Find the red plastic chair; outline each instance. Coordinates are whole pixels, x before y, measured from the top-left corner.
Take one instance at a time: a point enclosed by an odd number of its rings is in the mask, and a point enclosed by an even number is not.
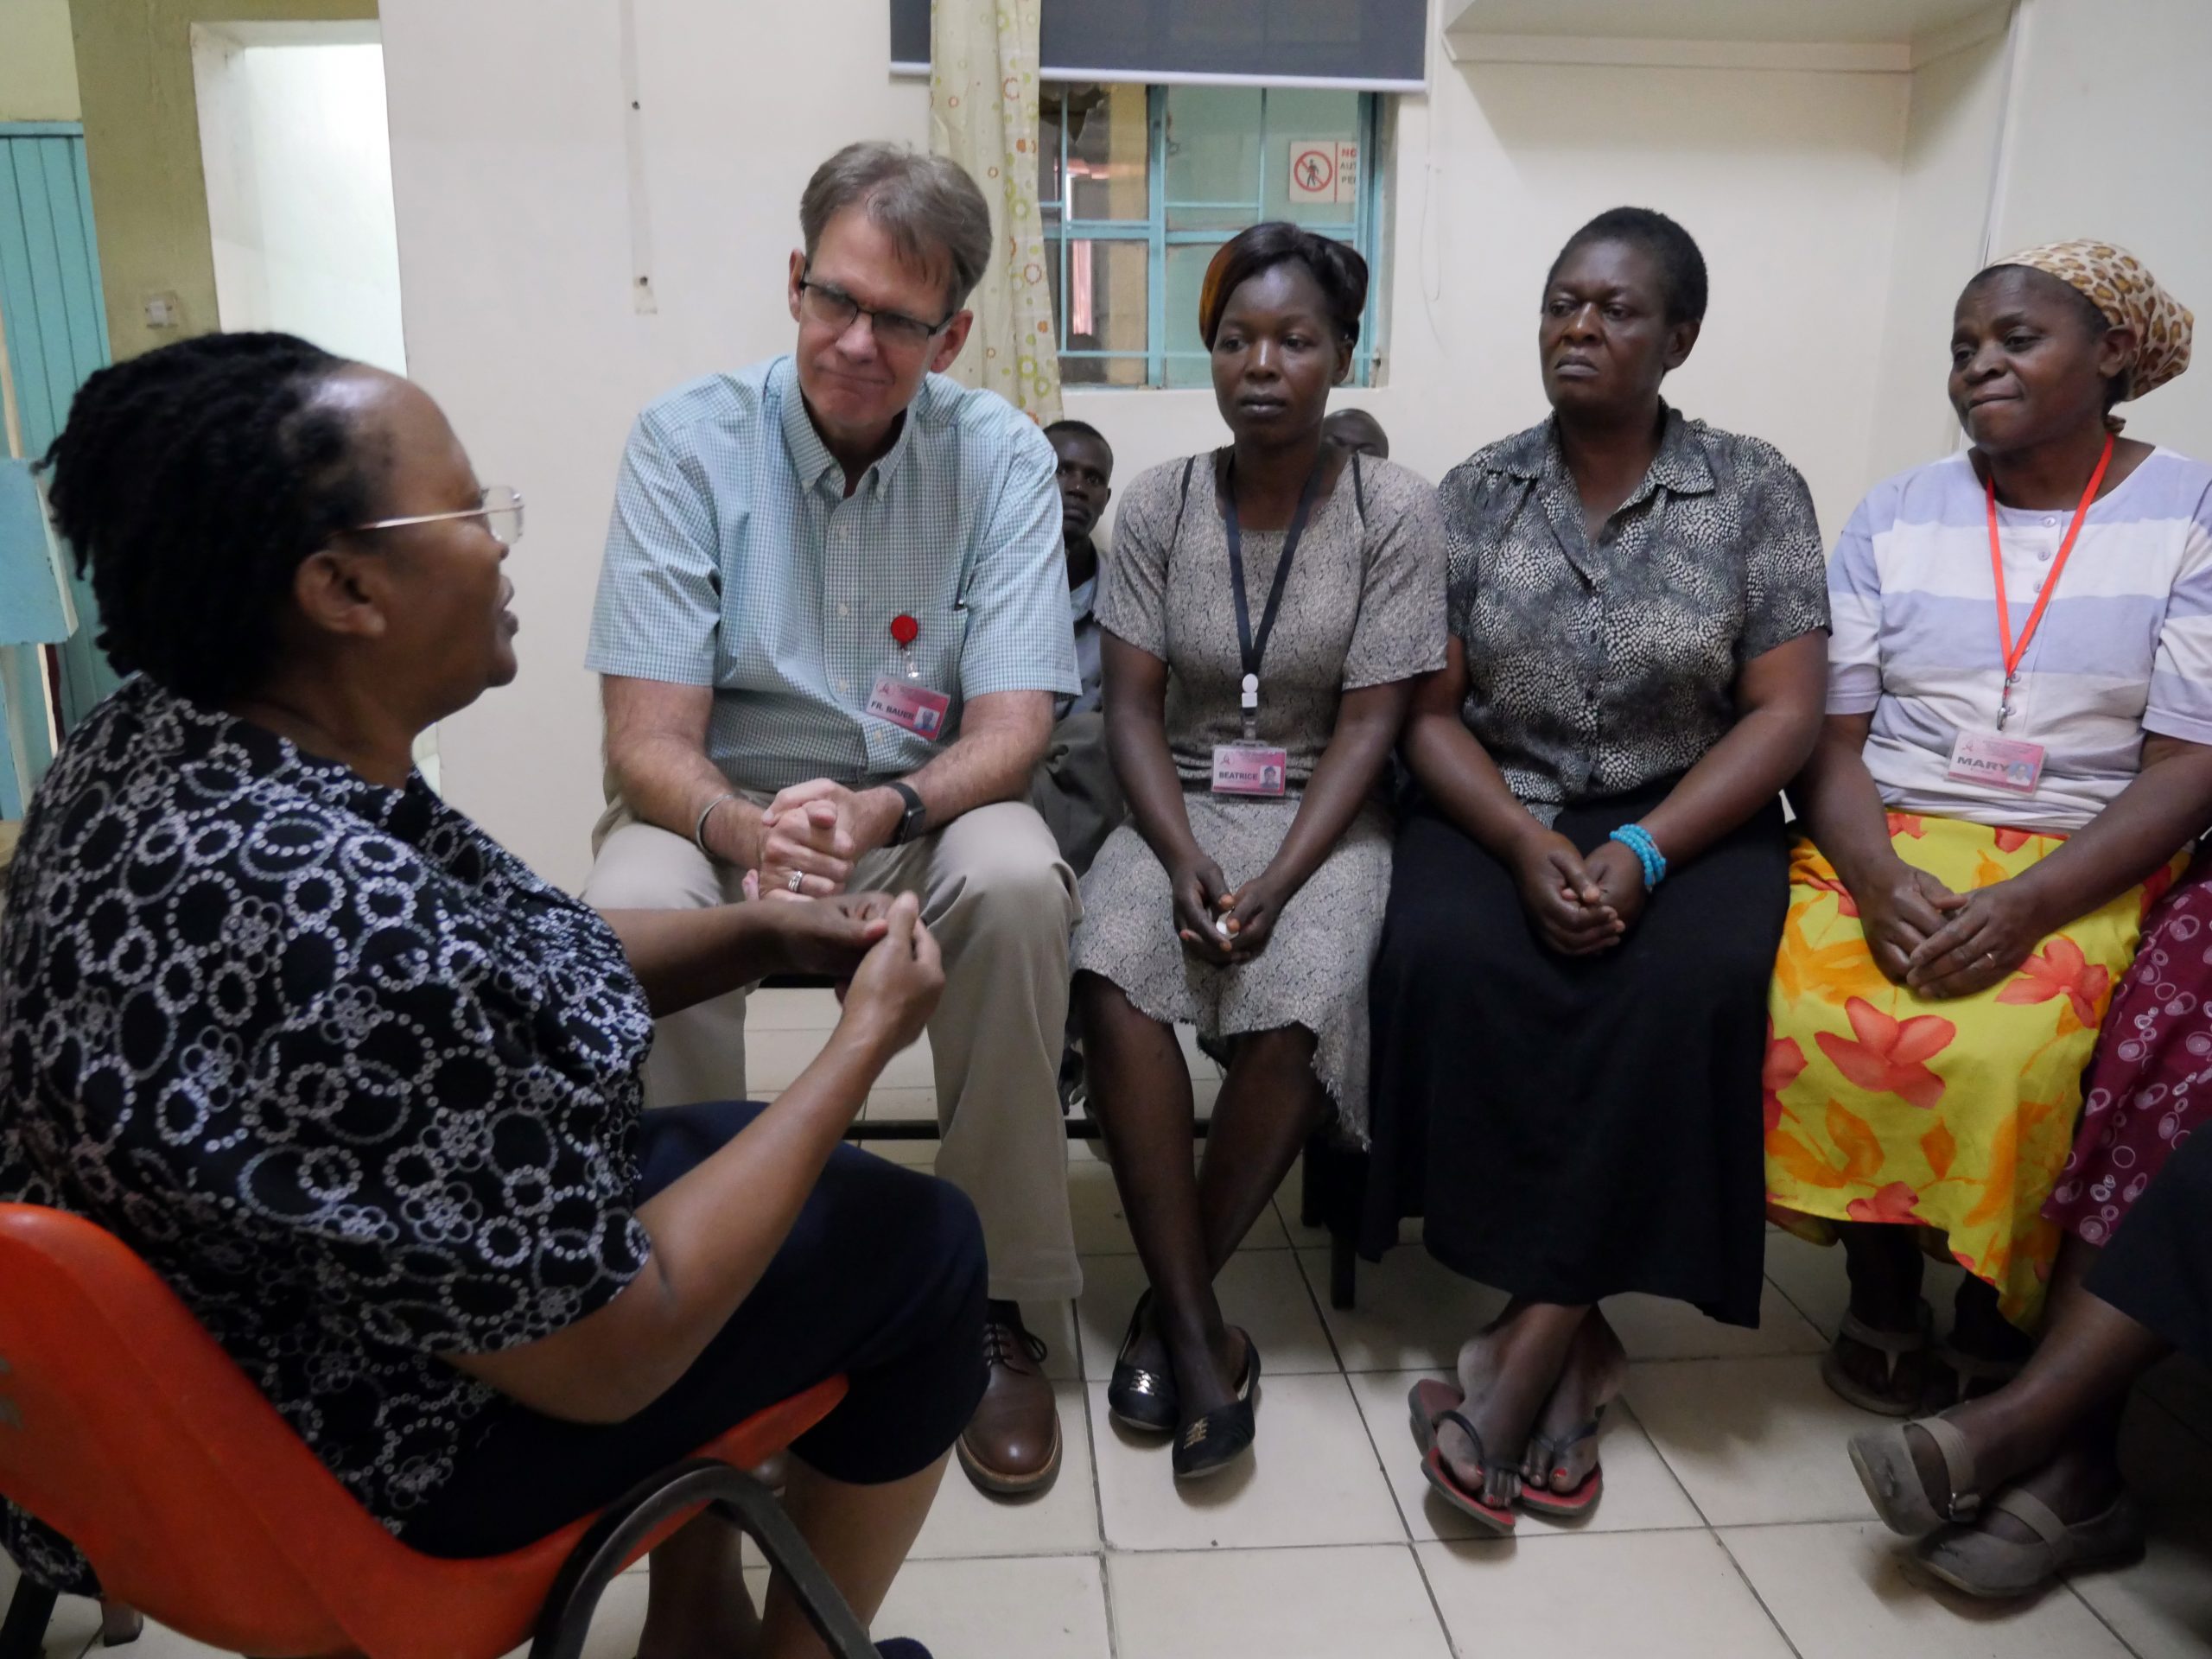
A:
[[[105,1592],[194,1639],[259,1659],[495,1659],[533,1636],[532,1659],[576,1659],[601,1591],[616,1573],[708,1504],[747,1531],[797,1594],[838,1659],[875,1659],[876,1649],[769,1492],[743,1471],[785,1448],[837,1405],[847,1385],[836,1377],[754,1416],[605,1510],[509,1555],[467,1560],[426,1557],[392,1537],[333,1477],[156,1274],[122,1243],[92,1222],[48,1208],[0,1204],[0,1493],[71,1539],[94,1566]],[[0,1631],[0,1659],[35,1659],[55,1598],[23,1580]]]

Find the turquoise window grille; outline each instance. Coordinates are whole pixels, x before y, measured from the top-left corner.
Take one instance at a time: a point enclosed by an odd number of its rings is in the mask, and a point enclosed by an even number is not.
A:
[[[1268,219],[1288,219],[1353,245],[1368,261],[1371,283],[1351,384],[1371,385],[1382,357],[1383,203],[1381,157],[1384,108],[1382,95],[1328,88],[1053,84],[1046,89],[1039,131],[1039,197],[1063,381],[1069,387],[1202,387],[1211,379],[1195,314],[1205,270],[1219,246],[1238,231]],[[1348,162],[1342,186],[1330,178],[1339,154]],[[1316,170],[1294,179],[1294,161]]]
[[[73,123],[0,124],[0,313],[27,457],[41,456],[66,420],[70,402],[85,379],[111,359],[81,126]],[[92,642],[95,613],[89,588],[71,576],[80,627],[59,648],[61,715],[65,728],[113,689],[119,680]],[[46,764],[42,705],[33,652],[16,652],[15,671],[0,695],[41,715],[16,723],[31,734],[26,769],[35,778]],[[15,765],[0,766],[0,816],[10,816]]]

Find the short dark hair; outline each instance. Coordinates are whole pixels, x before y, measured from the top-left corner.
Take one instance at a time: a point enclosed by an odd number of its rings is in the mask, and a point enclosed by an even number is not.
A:
[[[1621,207],[1601,213],[1576,231],[1564,245],[1548,272],[1545,287],[1548,289],[1569,256],[1587,245],[1605,242],[1622,242],[1645,251],[1660,268],[1667,322],[1702,322],[1708,305],[1708,282],[1706,263],[1695,240],[1679,223],[1662,213],[1643,207]]]
[[[1104,449],[1110,461],[1114,453],[1110,442],[1101,431],[1088,423],[1071,418],[1064,418],[1047,424],[1042,430],[1048,439],[1056,434],[1065,433],[1092,441]]]
[[[119,672],[140,672],[188,700],[213,706],[257,687],[276,663],[277,623],[300,564],[340,532],[373,516],[378,470],[363,462],[345,416],[315,401],[322,384],[353,365],[301,339],[272,332],[206,335],[175,343],[94,373],[75,395],[67,424],[43,458],[55,527],[74,549],[79,574],[89,571],[102,622],[99,642]]]
[[[1357,343],[1370,279],[1366,260],[1350,246],[1286,221],[1269,221],[1250,227],[1222,246],[1210,264],[1201,289],[1199,321],[1202,340],[1211,350],[1223,312],[1234,292],[1247,281],[1279,264],[1295,261],[1305,266],[1321,290],[1330,318],[1345,346]]]

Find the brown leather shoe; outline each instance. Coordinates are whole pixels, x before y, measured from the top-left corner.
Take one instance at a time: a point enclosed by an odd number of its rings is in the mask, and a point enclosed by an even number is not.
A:
[[[1063,1452],[1055,1395],[1041,1368],[1046,1345],[1026,1329],[1015,1303],[994,1300],[989,1304],[983,1340],[988,1377],[985,1393],[957,1446],[960,1462],[975,1484],[985,1492],[1007,1496],[1032,1495],[1048,1490],[1058,1476]]]

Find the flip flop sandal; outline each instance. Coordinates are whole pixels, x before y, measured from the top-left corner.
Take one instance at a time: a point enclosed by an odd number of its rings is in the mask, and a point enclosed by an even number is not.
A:
[[[1454,1386],[1437,1379],[1425,1378],[1414,1383],[1408,1395],[1409,1422],[1415,1445],[1425,1457],[1433,1446],[1433,1421],[1446,1412],[1456,1410],[1465,1403],[1465,1395]]]
[[[1976,1384],[1986,1384],[1983,1392],[1993,1391],[2017,1378],[2024,1368],[2023,1360],[1999,1361],[1973,1355],[1957,1348],[1947,1338],[1934,1342],[1931,1356],[1936,1363],[1954,1375],[1955,1392],[1945,1405],[1961,1403],[1978,1396],[1971,1391]]]
[[[2022,1543],[1978,1528],[1951,1528],[1920,1542],[1912,1555],[1918,1570],[1976,1599],[2001,1599],[2027,1595],[2048,1585],[2063,1573],[2128,1564],[2140,1558],[2145,1547],[2143,1522],[2135,1502],[2124,1493],[2103,1513],[2069,1525],[2034,1494],[2016,1487],[1994,1497],[1990,1510],[2015,1516],[2037,1535],[2036,1542]]]
[[[1970,1525],[1978,1518],[1981,1502],[1972,1452],[1963,1433],[1944,1417],[1936,1416],[1855,1433],[1847,1446],[1852,1463],[1880,1519],[1891,1530],[1909,1538],[1920,1539],[1947,1523]],[[1907,1430],[1916,1427],[1929,1436],[1942,1457],[1948,1481],[1949,1498],[1941,1506],[1930,1499],[1913,1454]]]
[[[1519,1499],[1522,1508],[1549,1517],[1571,1518],[1585,1515],[1594,1506],[1603,1490],[1602,1465],[1594,1462],[1586,1477],[1568,1492],[1530,1487],[1524,1481]],[[1538,1434],[1531,1436],[1531,1445],[1539,1450],[1542,1465],[1548,1470],[1558,1470],[1568,1449],[1599,1435],[1604,1408],[1602,1404],[1593,1417],[1568,1433],[1555,1439]]]
[[[1849,1338],[1885,1356],[1885,1382],[1894,1389],[1898,1365],[1904,1357],[1926,1351],[1929,1347],[1933,1313],[1925,1301],[1919,1304],[1916,1327],[1910,1332],[1883,1330],[1866,1323],[1847,1310],[1842,1318],[1837,1344]],[[1919,1409],[1918,1401],[1904,1401],[1871,1389],[1850,1374],[1838,1345],[1832,1345],[1821,1360],[1821,1375],[1831,1391],[1848,1402],[1876,1414],[1897,1418],[1910,1418]]]
[[[1412,1397],[1416,1441],[1421,1444],[1423,1476],[1444,1500],[1493,1535],[1512,1535],[1517,1525],[1511,1503],[1492,1503],[1486,1496],[1494,1469],[1478,1430],[1454,1408],[1447,1408],[1425,1419],[1421,1408],[1422,1384],[1416,1384]],[[1437,1446],[1434,1427],[1438,1422],[1451,1422],[1461,1429],[1473,1445],[1483,1479],[1480,1488],[1471,1489],[1462,1484]],[[1444,1385],[1432,1382],[1429,1387],[1441,1389]]]

